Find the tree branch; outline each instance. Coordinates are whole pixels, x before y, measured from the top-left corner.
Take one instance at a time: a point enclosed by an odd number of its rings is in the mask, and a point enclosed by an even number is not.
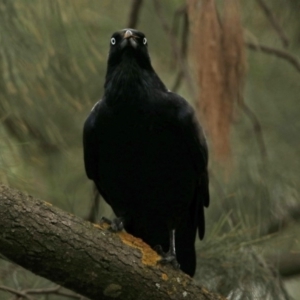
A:
[[[290,277],[295,276],[300,274],[300,253],[282,253],[278,255],[274,255],[267,257],[266,256],[266,261],[271,265],[277,268],[279,273],[282,277]]]
[[[133,0],[132,3],[130,11],[128,24],[128,28],[135,28],[137,26],[139,14],[140,10],[142,6],[143,0]]]
[[[186,83],[193,99],[196,99],[196,93],[195,88],[193,85],[193,81],[189,71],[188,68],[187,64],[182,54],[177,42],[176,37],[173,33],[171,28],[168,23],[162,11],[161,5],[161,1],[155,0],[153,2],[154,8],[159,19],[162,27],[169,39],[171,45],[172,53],[173,57],[177,60],[179,67],[183,77],[186,79]],[[188,32],[184,33],[188,35]]]
[[[274,29],[280,38],[284,47],[287,48],[289,44],[289,42],[288,38],[283,30],[279,24],[279,23],[275,16],[264,0],[257,0],[257,1],[262,9],[269,20]]]
[[[244,101],[242,97],[241,98],[239,102],[239,105],[243,111],[249,118],[252,123],[255,134],[260,151],[261,155],[263,159],[267,159],[268,158],[266,145],[264,140],[262,127],[258,118],[254,112],[250,109]]]
[[[189,36],[189,25],[188,20],[187,9],[186,4],[184,4],[175,11],[173,18],[173,23],[171,31],[172,36],[177,36],[180,22],[179,18],[181,17],[183,20],[183,25],[181,37],[181,42],[180,57],[181,55],[183,61],[187,61],[188,40]],[[171,91],[176,92],[177,92],[184,78],[184,73],[182,69],[180,69],[171,88]]]
[[[172,267],[158,265],[157,261],[161,258],[150,247],[140,240],[124,232],[114,234],[102,227],[92,224],[52,206],[52,205],[2,185],[0,185],[0,252],[10,260],[39,275],[47,278],[63,286],[92,299],[108,299],[121,297],[123,299],[202,299],[210,300],[223,299],[222,297],[212,294],[200,287],[188,276],[179,271],[175,271]]]
[[[33,298],[29,295],[44,295],[42,296],[49,295],[55,295],[64,296],[62,297],[78,300],[82,300],[87,299],[80,295],[76,294],[72,294],[69,292],[61,291],[62,286],[56,286],[48,288],[34,289],[17,290],[7,286],[0,285],[0,290],[13,294],[17,296],[17,299],[22,299],[33,300],[36,298]]]
[[[249,42],[247,42],[246,45],[249,49],[257,51],[260,51],[277,56],[278,57],[284,59],[288,61],[300,72],[300,62],[297,57],[294,56],[288,52],[283,50],[278,49],[263,45]]]
[[[28,300],[34,300],[33,298],[29,296],[26,292],[20,291],[17,290],[6,286],[0,285],[0,290],[7,292],[8,292],[15,295],[19,297],[21,297]]]
[[[69,291],[64,291],[60,290],[63,288],[60,286],[55,286],[53,287],[47,288],[33,289],[29,289],[23,290],[24,293],[34,295],[57,295],[72,299],[81,300],[88,299],[78,294],[67,292]]]

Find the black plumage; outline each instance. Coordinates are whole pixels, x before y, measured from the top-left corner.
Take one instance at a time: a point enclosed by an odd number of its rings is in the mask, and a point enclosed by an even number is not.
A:
[[[132,29],[125,29],[112,35],[107,68],[104,97],[93,108],[84,125],[84,159],[87,176],[94,181],[100,193],[112,208],[119,220],[121,220],[127,232],[142,239],[152,247],[160,245],[165,254],[163,259],[176,265],[175,252],[181,269],[189,275],[194,275],[196,265],[195,242],[197,229],[202,240],[205,229],[204,208],[209,206],[208,174],[207,172],[208,156],[207,146],[202,129],[197,120],[193,109],[184,98],[168,90],[152,68],[148,51],[147,39],[143,33]]]

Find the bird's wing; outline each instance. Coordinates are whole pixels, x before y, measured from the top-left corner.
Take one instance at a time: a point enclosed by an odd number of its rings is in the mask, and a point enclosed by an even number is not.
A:
[[[89,179],[95,180],[97,175],[97,147],[96,143],[97,139],[95,135],[95,132],[94,127],[99,106],[100,100],[95,104],[84,124],[83,135],[83,141],[84,161],[86,173]]]
[[[195,225],[197,224],[200,239],[203,238],[205,229],[204,214],[204,207],[209,207],[209,182],[207,166],[208,166],[208,148],[203,130],[195,115],[195,111],[183,98],[176,94],[170,92],[168,97],[171,97],[179,106],[179,122],[181,129],[182,139],[186,144],[190,153],[191,159],[196,171],[198,183],[192,205],[193,209]]]
[[[192,109],[191,116],[187,116],[187,118],[183,124],[184,139],[188,147],[192,157],[193,162],[199,175],[199,186],[201,187],[201,191],[203,200],[203,205],[208,208],[209,204],[208,179],[208,169],[207,171],[208,163],[208,150],[206,141],[205,136],[203,130],[198,121],[193,110]]]

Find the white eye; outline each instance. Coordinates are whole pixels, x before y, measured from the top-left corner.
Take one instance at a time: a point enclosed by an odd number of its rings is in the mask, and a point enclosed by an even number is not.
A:
[[[147,44],[147,40],[144,36],[143,43],[145,46]]]
[[[111,39],[111,44],[114,45],[116,44],[116,40],[113,36]]]

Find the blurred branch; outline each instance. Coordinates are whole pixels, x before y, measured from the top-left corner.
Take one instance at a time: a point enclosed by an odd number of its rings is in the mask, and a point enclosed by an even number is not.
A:
[[[170,29],[173,36],[177,37],[179,33],[180,23],[180,19],[183,19],[183,24],[181,40],[181,44],[180,51],[182,55],[186,56],[187,50],[187,44],[189,34],[188,27],[189,26],[188,22],[187,7],[186,5],[183,5],[176,9],[176,10],[173,15],[172,27]],[[176,59],[175,55],[173,59]]]
[[[284,254],[276,255],[272,255],[266,258],[267,262],[271,265],[277,268],[279,273],[282,277],[287,277],[298,276],[300,273],[300,253],[282,253]]]
[[[180,71],[185,79],[186,83],[188,86],[190,92],[193,99],[196,99],[196,92],[194,87],[192,78],[189,72],[189,69],[180,49],[178,45],[176,37],[173,32],[171,28],[167,22],[161,8],[161,2],[158,0],[153,0],[154,7],[157,15],[160,21],[162,27],[169,39],[174,58],[175,58],[179,65]],[[184,34],[188,35],[188,31]]]
[[[82,300],[87,299],[82,296],[77,294],[72,294],[67,292],[61,291],[59,290],[63,287],[59,286],[58,286],[47,288],[35,289],[31,289],[17,290],[6,286],[0,285],[0,290],[7,292],[8,292],[17,296],[18,296],[18,299],[25,299],[32,300],[36,299],[30,296],[31,295],[57,295],[72,299]]]
[[[284,59],[288,61],[300,72],[300,62],[298,59],[298,58],[286,51],[278,49],[263,45],[249,42],[247,42],[246,45],[248,48],[252,50],[264,52],[278,57]]]
[[[173,84],[171,88],[172,93],[173,92],[177,92],[180,87],[181,84],[184,77],[182,71],[180,70],[177,74]]]
[[[290,298],[286,289],[283,283],[283,281],[280,275],[280,269],[279,271],[276,267],[276,264],[269,264],[264,260],[262,256],[257,254],[255,251],[251,251],[252,254],[254,259],[265,269],[267,270],[274,279],[277,284],[277,286],[278,288],[285,300],[290,300]]]
[[[263,256],[262,256],[257,248],[250,244],[246,247],[238,247],[239,249],[237,253],[234,249],[231,253],[224,254],[223,246],[219,251],[217,260],[214,260],[211,266],[211,271],[215,268],[214,264],[218,263],[218,269],[215,276],[210,275],[214,280],[214,284],[217,284],[216,289],[220,294],[227,295],[228,299],[270,299],[291,300],[283,283],[283,279],[280,275],[277,268],[277,264],[273,265]],[[226,243],[226,247],[230,252],[227,238],[221,242]],[[205,269],[201,276],[205,278],[206,274],[204,272],[212,272]],[[207,256],[205,260],[210,260]],[[231,273],[227,273],[229,269]],[[204,265],[206,262],[202,262]]]
[[[33,198],[16,190],[0,185],[0,252],[10,260],[35,273],[89,298],[106,300],[118,297],[122,294],[122,299],[181,299],[183,294],[185,299],[199,300],[204,299],[209,300],[224,299],[196,285],[192,278],[181,272],[174,269],[170,266],[162,266],[156,263],[161,258],[158,254],[142,241],[124,232],[114,234],[102,227],[92,224],[52,206],[52,205]],[[27,299],[31,299],[27,294]]]
[[[175,36],[177,36],[179,28],[178,23],[179,25],[179,21],[178,19],[184,15],[187,15],[187,6],[185,3],[175,10],[177,11],[174,12],[172,26],[172,31]]]
[[[87,298],[77,294],[64,291],[61,291],[62,287],[60,286],[53,286],[55,287],[36,289],[27,289],[22,291],[27,294],[38,295],[57,295],[72,299],[83,300]]]
[[[220,182],[218,178],[215,174],[212,169],[209,169],[209,172],[210,182],[218,196],[220,203],[220,207],[222,212],[230,213],[228,212],[232,211],[232,205],[231,207],[229,200],[228,202],[228,197],[226,200],[226,195],[221,183]],[[231,213],[229,214],[228,215],[228,220],[230,224],[233,227],[238,225],[239,221],[236,215],[232,213]]]
[[[143,3],[143,0],[132,0],[131,8],[130,11],[128,24],[128,28],[136,28],[138,21],[139,14]]]
[[[179,20],[180,16],[183,20],[183,25],[181,39],[181,43],[180,54],[184,61],[186,61],[187,57],[188,42],[189,34],[189,25],[188,20],[187,9],[186,5],[182,5],[175,11],[173,19],[172,32],[173,36],[177,36],[179,28],[178,24],[180,24]],[[172,92],[177,92],[184,78],[184,72],[180,69],[171,88]]]
[[[272,234],[277,232],[285,228],[293,221],[300,221],[300,205],[293,205],[284,209],[284,215],[279,216],[272,221],[268,225],[264,231],[263,234]]]
[[[244,101],[241,96],[241,98],[238,103],[239,103],[239,105],[245,114],[248,116],[252,123],[254,132],[256,133],[255,135],[257,139],[258,144],[262,158],[265,159],[267,158],[267,151],[264,139],[261,125],[258,118],[255,114]]]
[[[289,44],[289,40],[288,38],[279,24],[279,23],[275,16],[267,5],[264,0],[257,0],[258,3],[262,9],[269,20],[274,29],[280,38],[284,47],[287,48]]]
[[[34,298],[33,298],[26,293],[22,291],[19,291],[17,290],[6,286],[0,285],[0,290],[11,293],[17,296],[19,297],[17,298],[22,298],[30,300],[34,300]]]
[[[2,122],[5,127],[12,136],[16,139],[21,142],[24,142],[24,138],[26,141],[26,135],[30,138],[31,138],[39,142],[38,144],[41,149],[46,153],[48,153],[55,152],[59,150],[58,146],[52,143],[49,143],[44,137],[38,128],[35,127],[24,119],[19,119],[9,116],[2,118]],[[26,131],[25,135],[23,131],[22,133],[22,129]]]

